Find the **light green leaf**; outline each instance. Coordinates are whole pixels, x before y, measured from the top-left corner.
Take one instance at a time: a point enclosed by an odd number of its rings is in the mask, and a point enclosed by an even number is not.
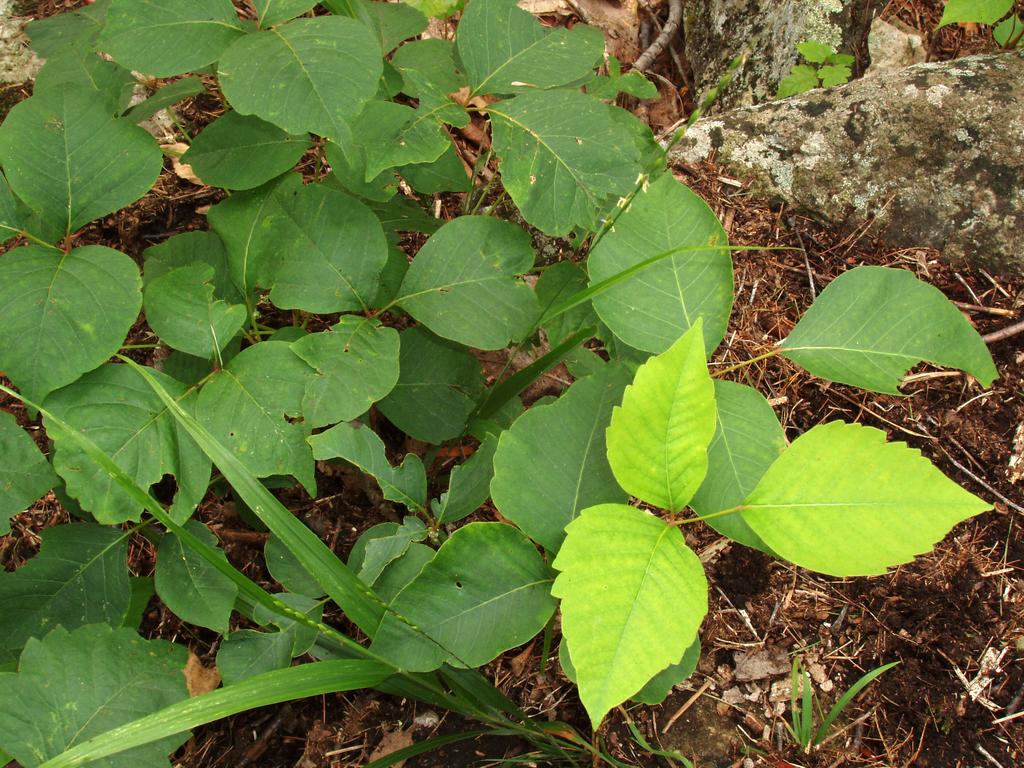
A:
[[[174,475],[178,482],[178,492],[170,511],[176,521],[182,522],[188,518],[205,494],[210,475],[210,464],[193,440],[179,427],[158,398],[138,373],[125,365],[107,364],[47,397],[45,407],[53,414],[87,436],[145,489],[158,482],[166,475]],[[101,522],[111,524],[139,518],[142,508],[108,473],[89,459],[70,436],[46,423],[55,446],[54,467],[65,480],[67,491]],[[176,398],[184,398],[186,386],[155,370],[146,369]],[[190,409],[195,406],[194,398],[190,397],[181,404]]]
[[[59,626],[43,639],[30,642],[21,655],[18,675],[11,675],[0,703],[0,743],[24,768],[31,768],[110,729],[188,698],[183,671],[187,658],[186,648],[163,640],[145,640],[132,630],[96,624],[69,631]],[[167,736],[144,747],[127,750],[96,764],[109,768],[137,768],[141,766],[170,766],[167,756],[188,739],[188,732]]]
[[[386,499],[400,502],[411,511],[422,511],[426,503],[427,487],[425,469],[417,454],[406,454],[399,468],[392,467],[387,458],[383,442],[372,429],[366,426],[352,426],[346,423],[337,425],[329,430],[308,438],[316,460],[340,458],[356,466],[376,479]]]
[[[263,29],[294,18],[306,13],[316,5],[315,0],[252,0],[257,13],[257,22],[260,28]]]
[[[318,598],[324,594],[324,590],[287,548],[277,536],[270,535],[265,543],[264,556],[267,568],[273,578],[289,591],[298,594]]]
[[[205,627],[220,633],[227,633],[229,620],[238,592],[237,586],[196,552],[188,547],[173,533],[167,532],[158,545],[155,579],[156,592],[167,607],[183,621]],[[218,546],[217,537],[201,522],[191,520],[184,525],[190,532],[218,551],[219,556],[226,560]]]
[[[771,466],[740,508],[745,521],[777,555],[806,568],[836,576],[884,574],[886,568],[911,561],[917,555],[928,551],[958,523],[992,507],[948,479],[916,450],[902,443],[886,443],[882,430],[837,421],[814,427],[792,443]]]
[[[804,59],[812,63],[820,64],[824,63],[835,53],[832,47],[823,43],[813,40],[807,40],[796,45],[797,49]]]
[[[254,190],[238,192],[212,207],[208,215],[211,228],[221,239],[226,249],[229,274],[240,296],[244,298],[251,297],[257,286],[267,288],[271,285],[273,263],[281,249],[283,234],[276,223],[285,216],[279,205],[283,195],[296,193],[303,187],[300,174],[289,174]]]
[[[320,184],[312,184],[304,187],[288,184],[277,189],[275,195],[279,212],[271,218],[270,225],[278,229],[273,238],[279,249],[272,270],[271,300],[280,308],[299,309],[319,313],[365,310],[376,293],[380,274],[387,260],[387,244],[382,227],[370,209],[356,199]]]
[[[425,14],[408,2],[399,3],[368,3],[368,9],[376,24],[382,51],[386,54],[403,41],[421,34],[427,27],[428,21]]]
[[[639,152],[629,131],[611,116],[609,107],[594,98],[569,89],[526,94],[488,107],[492,122],[494,148],[501,159],[502,180],[507,191],[528,222],[550,235],[564,235],[576,226],[590,231],[597,230],[599,214],[609,197],[625,195],[632,189],[641,171]]]
[[[474,513],[490,496],[490,485],[494,470],[493,458],[499,443],[495,435],[487,435],[469,459],[451,470],[448,491],[442,493],[439,499],[430,503],[438,525],[454,523]]]
[[[179,268],[205,264],[210,266],[214,273],[213,279],[214,295],[225,299],[231,303],[241,303],[245,298],[232,281],[231,266],[225,244],[216,233],[208,231],[187,231],[172,236],[158,245],[147,248],[144,252],[144,262],[143,283],[147,288],[152,281]]]
[[[254,676],[288,667],[292,658],[293,639],[289,634],[279,631],[269,632],[247,629],[231,632],[221,644],[216,656],[216,664],[225,686],[230,686]]]
[[[753,490],[770,465],[777,459],[787,445],[784,432],[770,404],[758,391],[745,385],[723,380],[715,380],[716,431],[708,449],[708,471],[703,483],[689,504],[698,515],[704,516],[735,507]],[[714,517],[706,521],[716,531],[744,545],[767,551],[767,546],[748,526],[742,516],[738,513]]]
[[[605,433],[612,416],[613,406],[621,400],[623,390],[629,382],[629,373],[621,366],[608,366],[603,373],[576,381],[555,403],[530,408],[502,433],[495,458],[491,493],[497,510],[550,552],[557,552],[565,536],[565,527],[585,508],[605,502],[625,502],[628,496],[618,485],[606,458]]]
[[[13,415],[0,410],[0,456],[4,457],[0,465],[0,537],[10,532],[9,518],[23,511],[51,489],[57,482],[57,478],[51,467],[32,439],[18,424]]]
[[[1024,48],[1024,20],[1019,16],[1013,15],[997,25],[993,30],[993,38],[998,45],[1004,48],[1008,46],[1011,41],[1016,41],[1015,48]]]
[[[167,77],[199,69],[216,61],[229,45],[243,35],[244,29],[230,0],[180,0],[170,3],[153,0],[112,0],[99,43],[100,48],[125,67],[159,77]]]
[[[677,513],[689,502],[704,480],[708,466],[708,448],[715,431],[715,388],[706,368],[700,318],[695,325],[664,353],[651,358],[638,369],[632,384],[626,388],[621,407],[615,408],[606,436],[610,466],[620,485],[632,495],[652,505]]]
[[[531,270],[534,260],[531,238],[523,229],[513,223],[482,216],[461,216],[442,226],[417,253],[404,279],[396,302],[418,320],[440,336],[480,349],[499,349],[528,334],[540,312],[532,288],[514,278]]]
[[[570,29],[559,27],[553,30],[546,29],[529,13],[519,8],[515,0],[489,0],[469,4],[460,21],[457,34],[458,52],[472,87],[472,94],[506,94],[531,89],[544,89],[570,84],[593,75],[593,70],[604,54],[604,36],[598,28],[578,24]]]
[[[353,420],[364,414],[372,404],[386,396],[397,383],[399,374],[399,335],[394,329],[380,326],[376,321],[347,314],[328,332],[309,334],[292,344],[293,351],[315,370],[316,374],[308,380],[303,399],[303,416],[311,428]]]
[[[555,602],[549,593],[552,575],[533,545],[514,527],[499,523],[472,523],[454,532],[415,579],[395,597],[376,634],[371,649],[401,668],[412,671],[430,671],[447,662],[455,666],[476,667],[488,662],[504,651],[526,642],[544,627],[554,610]],[[409,623],[422,631],[411,629]]]
[[[852,71],[850,67],[838,65],[824,65],[818,71],[818,75],[822,82],[822,86],[827,88],[843,84],[849,81],[852,76]]]
[[[425,15],[431,17],[444,18],[450,15],[460,8],[464,4],[464,0],[405,0],[411,7],[415,8]]]
[[[277,125],[292,135],[310,132],[344,143],[351,134],[346,121],[358,114],[364,103],[375,95],[382,70],[382,54],[371,30],[356,20],[339,16],[325,16],[311,19],[300,19],[276,29],[248,35],[234,43],[221,58],[218,68],[221,86],[228,101],[241,114],[252,114]]]
[[[307,433],[303,425],[289,420],[299,417],[306,383],[314,372],[283,342],[267,341],[245,349],[205,384],[200,392],[196,408],[197,418],[221,444],[228,448],[255,476],[292,475],[312,494],[315,489],[313,456],[305,440]]]
[[[379,410],[396,426],[408,435],[428,443],[438,444],[462,433],[469,417],[476,407],[476,396],[483,390],[483,379],[477,359],[465,348],[437,338],[423,328],[415,327],[401,332],[399,380],[390,394],[378,404]]]
[[[291,169],[310,146],[309,135],[292,135],[258,117],[242,115],[236,112],[228,112],[206,127],[194,140],[181,161],[190,164],[197,175],[207,184],[234,190],[253,189]]]
[[[200,263],[192,266],[180,267],[148,282],[144,295],[144,309],[149,326],[168,345],[183,352],[205,359],[216,358],[247,321],[248,313],[245,306],[215,299],[214,268],[208,264]]]
[[[777,99],[785,98],[817,88],[819,84],[818,73],[814,67],[804,64],[799,64],[792,67],[789,74],[784,77],[780,83],[776,95]]]
[[[7,253],[0,261],[0,312],[5,319],[0,326],[0,369],[28,396],[39,401],[52,391],[75,380],[84,373],[97,367],[117,351],[138,316],[141,304],[140,279],[137,267],[127,255],[102,246],[84,246],[65,254],[40,246],[24,246]]]
[[[828,285],[783,343],[783,354],[817,376],[874,391],[897,394],[903,375],[920,361],[965,370],[987,387],[999,376],[985,343],[956,307],[937,288],[919,280],[908,270],[863,265],[842,274]]]
[[[145,131],[127,121],[113,118],[103,100],[86,90],[69,86],[63,86],[31,98],[14,106],[0,128],[0,159],[12,191],[45,219],[59,223],[66,235],[93,220],[128,205],[148,192],[162,169],[162,155],[154,138]]]
[[[127,531],[106,528],[90,523],[75,523],[46,528],[41,533],[42,545],[39,553],[15,572],[0,573],[0,602],[5,608],[0,614],[0,649],[21,649],[30,638],[44,636],[58,624],[69,629],[96,622],[119,626],[123,620],[131,598],[127,565]],[[1,738],[0,746],[8,747]]]
[[[660,353],[669,348],[681,334],[689,330],[698,318],[703,318],[705,350],[709,356],[724,336],[733,303],[733,278],[731,257],[727,250],[710,248],[706,250],[687,250],[659,261],[617,285],[594,297],[593,304],[599,316],[617,336],[629,345],[648,352]],[[619,216],[613,229],[604,236],[589,257],[588,269],[592,286],[646,260],[674,249],[728,245],[727,235],[709,205],[667,172],[638,194],[628,209]]]
[[[562,629],[577,675],[580,697],[596,730],[607,711],[634,695],[666,667],[680,662],[686,649],[693,643],[707,609],[707,584],[699,558],[687,548],[680,530],[641,510],[620,504],[603,504],[586,510],[568,526],[567,535],[553,565],[560,572],[552,588],[552,595],[561,599]]]
[[[1012,8],[1014,0],[947,0],[938,28],[951,24],[965,22],[973,22],[991,25],[998,21]]]

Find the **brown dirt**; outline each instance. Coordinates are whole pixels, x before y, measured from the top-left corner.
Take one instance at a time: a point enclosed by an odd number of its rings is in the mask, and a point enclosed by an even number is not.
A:
[[[955,480],[994,504],[994,511],[962,524],[931,554],[875,579],[828,579],[727,542],[708,529],[689,532],[689,542],[705,561],[711,586],[711,610],[702,631],[704,653],[697,673],[658,707],[637,707],[612,715],[604,738],[613,755],[632,766],[669,764],[642,751],[627,728],[627,716],[652,744],[681,751],[702,766],[835,766],[1009,767],[1024,763],[1024,719],[994,722],[1020,708],[1024,686],[1024,542],[1020,487],[1009,483],[1008,466],[1014,432],[1024,419],[1024,339],[1023,334],[992,345],[1001,377],[988,391],[966,376],[921,370],[899,399],[815,380],[779,357],[743,369],[743,379],[771,398],[791,439],[822,420],[840,418],[872,425],[919,449]],[[908,267],[956,301],[988,309],[964,309],[982,334],[1015,322],[1024,307],[1024,281],[952,270],[927,249],[888,250],[867,232],[845,237],[748,194],[742,183],[725,177],[711,164],[685,169],[682,176],[718,213],[734,243],[797,248],[736,253],[736,307],[728,336],[713,362],[726,366],[762,354],[787,333],[823,286],[845,269],[860,263]],[[196,730],[174,759],[183,768],[234,766],[333,768],[364,765],[383,739],[394,745],[473,728],[473,723],[370,691],[318,698],[246,713]],[[887,661],[901,660],[852,704],[828,744],[807,756],[783,732],[789,699],[772,696],[771,683],[786,682],[786,673],[747,683],[735,680],[735,653],[800,653],[806,664],[821,671],[815,687],[826,708],[863,673]],[[188,184],[167,171],[146,199],[85,229],[79,240],[106,243],[139,258],[146,247],[184,229],[206,228],[203,211],[221,193]],[[293,490],[281,498],[343,557],[363,530],[399,514],[356,475],[321,475],[319,500]],[[567,720],[586,732],[586,719],[570,685],[553,669],[539,674],[539,643],[518,658],[513,650],[484,670],[519,704],[542,718]],[[263,535],[244,520],[229,496],[206,501],[197,515],[218,535],[230,560],[266,587],[276,589],[262,562]],[[12,570],[38,551],[38,530],[69,518],[51,495],[12,521],[12,535],[0,539],[0,563]],[[410,768],[491,764],[523,754],[524,743],[493,738],[456,745],[405,763]],[[154,598],[144,615],[144,634],[185,642],[206,665],[213,665],[220,638],[215,633],[183,625]],[[984,49],[988,39],[975,29],[947,28],[929,38],[933,58],[949,58]],[[934,0],[894,0],[885,11],[925,30],[935,26],[942,4]],[[181,116],[196,129],[212,119],[213,100],[188,102]],[[132,548],[132,568],[139,576],[152,573],[154,552],[141,537]],[[44,16],[81,4],[67,0],[42,0],[36,12]],[[678,112],[686,87],[666,95],[665,114]],[[676,84],[686,80],[667,57],[660,72]],[[33,428],[23,409],[1,398],[0,405]],[[0,94],[12,102],[28,94],[24,89]],[[146,341],[147,329],[141,324],[131,341]],[[337,613],[326,619],[344,627]]]

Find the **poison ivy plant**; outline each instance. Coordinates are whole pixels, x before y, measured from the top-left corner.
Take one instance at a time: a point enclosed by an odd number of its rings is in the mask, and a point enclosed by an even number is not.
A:
[[[768,401],[751,386],[710,376],[707,361],[724,337],[733,307],[732,246],[711,209],[665,168],[665,152],[644,123],[605,99],[651,95],[651,84],[609,60],[607,76],[596,76],[604,40],[591,26],[547,29],[512,0],[377,3],[366,0],[254,0],[241,15],[228,0],[102,1],[29,26],[44,65],[32,97],[13,108],[0,128],[0,239],[14,241],[0,259],[0,392],[27,401],[24,416],[0,415],[0,526],[51,489],[82,522],[45,529],[39,554],[0,578],[0,676],[11,695],[0,701],[0,750],[27,766],[160,764],[191,727],[255,706],[366,686],[480,719],[499,732],[522,734],[560,764],[577,760],[591,741],[567,725],[539,725],[473,670],[545,632],[544,649],[554,644],[595,728],[622,701],[658,702],[694,669],[708,596],[704,570],[681,532],[703,521],[734,541],[832,575],[874,575],[926,551],[957,523],[988,508],[909,448],[868,427],[834,422],[787,435]],[[941,293],[904,270],[857,266],[830,283],[784,341],[770,350],[831,381],[895,394],[907,369],[922,362],[962,369],[985,387],[998,375],[984,342]],[[157,142],[134,123],[201,93],[196,105],[213,119],[194,131],[187,109],[177,115],[210,224],[191,214],[154,221],[151,210],[121,212],[152,189],[163,163]],[[182,649],[133,634],[154,591],[165,610],[223,636],[217,657],[226,688],[181,703]],[[246,576],[205,525],[211,505],[230,506],[267,535],[266,569],[286,592],[270,593]],[[155,577],[135,578],[128,564],[129,541],[156,544]],[[428,16],[447,17],[464,7],[453,41],[423,36]],[[304,522],[327,519],[333,532],[360,534],[347,554],[340,535],[326,542]],[[348,516],[357,488],[375,503],[371,518]],[[137,226],[147,248],[113,239]],[[150,97],[128,109],[127,96],[141,84]],[[994,34],[1013,39],[1004,8]],[[359,636],[338,630],[339,610]]]

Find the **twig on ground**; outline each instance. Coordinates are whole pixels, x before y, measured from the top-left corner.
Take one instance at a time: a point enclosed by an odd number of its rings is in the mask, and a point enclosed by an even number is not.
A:
[[[939,447],[953,465],[963,472],[1002,502],[1019,513],[1024,515],[1024,508],[1011,500],[1001,493],[990,484],[952,457],[940,444]]]
[[[650,68],[657,57],[662,52],[679,29],[682,17],[682,0],[669,0],[669,15],[661,32],[651,45],[637,58],[633,65],[633,70],[643,72]]]
[[[691,696],[684,703],[672,716],[662,728],[660,732],[664,735],[670,730],[672,726],[704,693],[713,683],[713,678],[708,678],[702,686]]]
[[[983,747],[977,742],[974,747],[975,751],[984,758],[985,758],[987,762],[995,768],[1005,768],[1002,764]]]
[[[1024,333],[1024,321],[1020,321],[1004,328],[985,335],[982,337],[986,344],[992,344],[1006,339],[1019,334]]]
[[[990,307],[958,301],[951,302],[962,310],[978,312],[1005,317],[1015,317],[1016,313],[1014,310],[994,307]]]

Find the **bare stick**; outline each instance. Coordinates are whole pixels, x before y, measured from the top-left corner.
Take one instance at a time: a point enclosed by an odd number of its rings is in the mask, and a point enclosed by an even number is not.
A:
[[[991,344],[1011,337],[1019,334],[1024,333],[1024,321],[1020,321],[1006,327],[988,334],[982,337],[986,344]]]
[[[637,58],[633,65],[635,71],[646,71],[654,62],[657,57],[666,47],[679,28],[682,17],[682,0],[669,0],[669,13],[668,18],[661,32],[651,45]]]

